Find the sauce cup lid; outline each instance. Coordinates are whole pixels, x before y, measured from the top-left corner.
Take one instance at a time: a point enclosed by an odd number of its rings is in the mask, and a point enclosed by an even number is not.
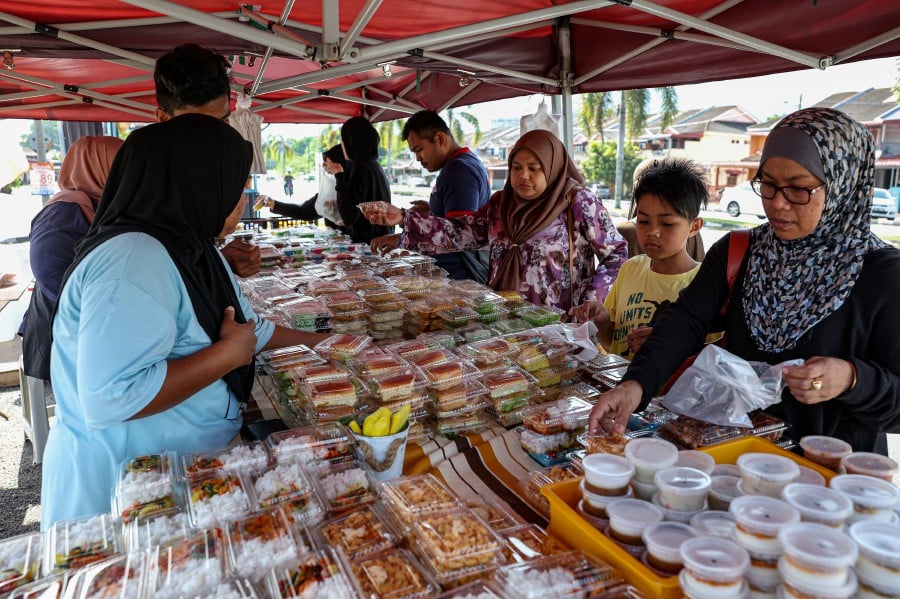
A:
[[[855,563],[858,555],[857,546],[851,538],[841,531],[826,525],[808,522],[800,522],[783,527],[778,534],[779,541],[782,545],[785,554],[800,563],[812,566],[816,569],[832,570],[848,568]]]
[[[845,520],[853,514],[853,503],[849,498],[836,490],[821,486],[803,483],[791,483],[783,489],[782,496],[786,502],[798,510],[802,518],[807,518],[815,520],[840,521]]]
[[[896,524],[874,521],[860,521],[850,525],[848,532],[851,539],[857,543],[860,553],[876,563],[888,565],[893,568],[900,568],[900,524]]]
[[[865,474],[877,477],[894,476],[898,471],[898,463],[892,459],[877,453],[865,452],[854,452],[842,457],[841,466],[845,469],[851,468],[854,474]]]
[[[900,488],[881,479],[865,475],[846,474],[833,477],[829,487],[847,496],[855,505],[871,509],[890,509],[900,502]]]
[[[664,514],[658,507],[649,502],[638,499],[628,498],[618,499],[607,504],[606,509],[607,515],[611,523],[621,524],[622,526],[642,528],[649,524],[663,520]]]
[[[646,437],[631,440],[625,446],[625,455],[629,462],[639,467],[655,467],[660,468],[667,467],[675,463],[678,458],[678,448],[672,443],[660,438]]]
[[[714,537],[696,537],[683,542],[679,548],[684,565],[699,577],[710,581],[730,581],[741,577],[746,572],[750,565],[750,558],[746,550],[733,541]]]
[[[748,530],[772,537],[776,536],[780,527],[800,521],[800,514],[794,507],[781,500],[764,496],[744,495],[736,498],[730,503],[729,510],[735,517],[737,523]]]
[[[799,466],[792,460],[783,456],[765,453],[746,453],[737,458],[737,463],[742,475],[754,476],[765,481],[776,482],[792,482],[800,476]]]
[[[695,468],[672,466],[657,471],[654,476],[654,482],[658,488],[674,495],[695,495],[708,492],[711,482],[711,476]]]
[[[852,446],[848,443],[840,439],[834,437],[821,435],[809,435],[801,438],[799,444],[804,452],[811,452],[835,458],[839,458],[852,453]]]
[[[672,562],[681,562],[680,547],[686,541],[699,535],[689,524],[677,522],[661,521],[647,526],[642,533],[642,539],[649,552],[661,559]]]
[[[700,536],[710,536],[731,539],[735,528],[735,517],[729,512],[718,510],[710,510],[697,513],[691,517],[690,524],[698,534]]]
[[[609,454],[596,453],[585,456],[582,460],[582,466],[587,473],[595,474],[602,477],[608,482],[610,487],[617,487],[626,485],[633,475],[635,470],[634,465],[625,458],[621,456]]]

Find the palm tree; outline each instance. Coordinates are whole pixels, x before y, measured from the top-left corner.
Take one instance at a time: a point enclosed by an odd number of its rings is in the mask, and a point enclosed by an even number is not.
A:
[[[447,123],[450,131],[457,143],[463,144],[464,140],[466,136],[461,123],[460,119],[467,121],[473,128],[473,132],[471,138],[471,146],[478,146],[482,137],[479,120],[473,114],[466,112],[461,112],[457,113],[459,118],[454,118],[454,113],[453,109],[448,109],[447,114],[448,114]]]
[[[581,95],[582,99],[578,117],[579,122],[586,137],[591,138],[595,132],[599,132],[601,144],[605,142],[604,136],[603,123],[614,114],[614,102],[611,94],[606,92],[591,92]]]
[[[321,131],[319,139],[320,147],[326,149],[328,149],[340,143],[340,130],[332,125],[329,125]]]
[[[265,157],[276,162],[281,162],[281,171],[285,172],[287,161],[293,159],[295,155],[295,148],[297,141],[293,139],[286,139],[280,135],[276,135],[268,138],[263,145],[263,149]]]
[[[589,138],[595,130],[600,133],[601,142],[604,141],[603,123],[617,112],[612,94],[607,92],[582,94],[582,104],[579,116],[580,124]],[[649,115],[648,110],[651,97],[651,90],[647,89],[625,90],[626,126],[626,132],[629,139],[634,140],[640,137],[646,127]],[[671,125],[678,112],[677,92],[674,87],[670,86],[656,89],[661,94],[660,128],[664,129]]]

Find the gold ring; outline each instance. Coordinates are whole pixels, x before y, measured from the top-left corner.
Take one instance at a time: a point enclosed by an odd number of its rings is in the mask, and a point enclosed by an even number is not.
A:
[[[821,390],[822,386],[822,380],[819,378],[814,378],[811,383],[810,388],[812,390],[818,391]]]

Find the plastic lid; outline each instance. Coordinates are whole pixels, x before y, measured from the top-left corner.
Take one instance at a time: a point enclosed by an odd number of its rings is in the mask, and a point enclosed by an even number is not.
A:
[[[701,471],[707,474],[711,474],[716,466],[715,459],[710,455],[701,451],[695,450],[681,450],[678,455],[675,466],[693,468]]]
[[[810,520],[816,522],[842,522],[851,516],[853,512],[853,504],[849,498],[836,490],[814,484],[798,483],[791,483],[784,488],[782,495],[785,501],[798,510],[803,520]]]
[[[900,568],[900,524],[893,524],[875,521],[859,521],[849,526],[848,533],[851,539],[857,543],[860,553],[876,563],[883,564],[892,568]]]
[[[616,523],[616,527],[635,528],[643,529],[647,525],[663,520],[664,515],[661,509],[649,502],[638,499],[624,498],[610,502],[606,507],[607,515],[611,523]]]
[[[839,458],[852,453],[852,446],[848,443],[840,439],[834,437],[821,435],[814,435],[810,436],[805,436],[800,439],[799,444],[805,453],[812,453],[832,458]]]
[[[634,467],[625,457],[608,454],[596,453],[585,456],[581,463],[586,476],[594,486],[600,486],[593,481],[597,478],[602,479],[602,488],[616,488],[626,485],[634,473]]]
[[[742,576],[750,566],[750,558],[746,550],[730,540],[712,537],[696,537],[683,542],[680,548],[681,557],[685,567],[702,579],[726,582],[735,580]]]
[[[678,522],[663,521],[651,524],[643,530],[642,539],[649,552],[661,560],[681,563],[680,547],[686,541],[699,535],[691,525]]]
[[[741,481],[739,477],[735,476],[716,476],[711,478],[711,483],[709,489],[709,493],[716,497],[724,499],[732,499],[741,495],[738,488]]]
[[[736,465],[730,464],[716,464],[712,471],[711,476],[715,477],[722,476],[729,476],[740,477],[740,469]]]
[[[628,460],[637,467],[652,468],[660,469],[670,466],[678,460],[678,448],[672,443],[660,438],[640,438],[631,440],[625,447],[625,455]]]
[[[786,554],[796,561],[823,570],[832,570],[848,568],[855,563],[858,552],[856,544],[843,532],[825,525],[808,522],[800,522],[783,527],[778,534],[778,538]]]
[[[767,453],[747,453],[738,457],[736,462],[741,474],[758,478],[765,481],[774,482],[791,482],[797,479],[800,474],[799,466],[792,460],[783,456]]]
[[[795,482],[820,486],[826,486],[826,479],[821,473],[811,468],[804,466],[799,466],[800,470],[800,475]]]
[[[438,592],[440,587],[434,582],[421,565],[409,551],[402,549],[393,549],[356,560],[350,565],[363,597],[384,597],[390,599],[407,599],[432,596]]]
[[[327,544],[340,550],[351,559],[364,555],[375,553],[399,544],[399,539],[377,507],[373,505],[368,505],[356,509],[323,523],[318,529],[321,536]]]
[[[889,479],[896,475],[898,471],[898,463],[892,459],[880,454],[865,452],[855,452],[842,457],[841,467],[848,473],[866,475],[885,479]]]
[[[735,518],[731,513],[719,510],[710,510],[697,513],[691,517],[690,524],[699,536],[708,536],[731,539],[735,528]]]
[[[784,501],[765,496],[745,495],[734,499],[729,506],[729,511],[735,516],[737,523],[747,530],[771,537],[775,537],[781,527],[800,521],[800,514],[796,509]]]
[[[846,474],[833,477],[830,482],[830,487],[848,497],[856,505],[870,509],[890,509],[900,502],[900,488],[880,479],[865,475]]]
[[[660,490],[677,495],[694,495],[706,493],[711,483],[711,477],[702,471],[688,467],[671,466],[657,471],[654,476],[654,482]]]
[[[779,559],[778,568],[783,580],[782,584],[786,587],[790,587],[789,594],[784,596],[808,596],[817,599],[842,599],[854,596],[858,587],[858,582],[855,573],[851,570],[847,570],[847,577],[844,583],[840,585],[812,585],[805,581],[800,581],[793,579],[788,580],[785,576],[784,557]]]

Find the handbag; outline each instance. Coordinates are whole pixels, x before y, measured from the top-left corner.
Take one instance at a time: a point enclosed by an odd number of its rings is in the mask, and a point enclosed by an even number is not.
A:
[[[741,265],[749,247],[750,239],[750,229],[735,229],[730,234],[726,270],[726,278],[728,286],[728,294],[718,313],[722,319],[726,316],[734,286]],[[685,370],[693,364],[699,352],[696,352],[685,360],[659,391],[659,395],[665,394]],[[724,335],[714,343],[723,348],[725,347],[725,339]]]

